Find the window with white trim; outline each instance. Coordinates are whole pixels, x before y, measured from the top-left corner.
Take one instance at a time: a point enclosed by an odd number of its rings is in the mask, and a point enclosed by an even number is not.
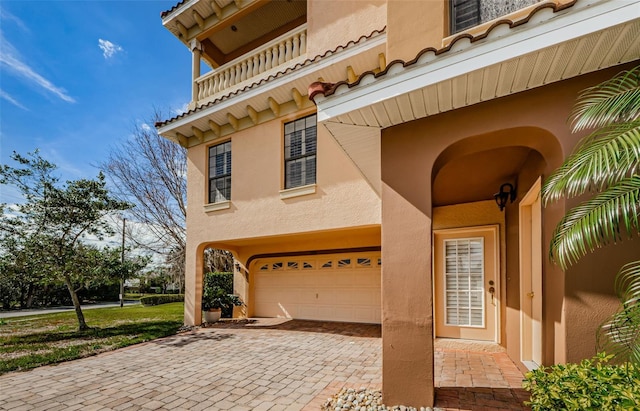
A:
[[[317,141],[316,114],[314,114],[285,124],[284,129],[285,189],[293,188],[316,183],[316,163]]]
[[[224,143],[209,147],[209,203],[216,203],[230,200],[231,192],[231,140]]]

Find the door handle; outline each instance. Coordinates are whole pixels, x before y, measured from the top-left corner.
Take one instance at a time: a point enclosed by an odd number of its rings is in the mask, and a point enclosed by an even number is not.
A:
[[[491,286],[490,288],[489,286],[489,292],[491,295],[491,302],[494,306],[495,304],[495,299],[494,301],[495,291],[495,287]]]

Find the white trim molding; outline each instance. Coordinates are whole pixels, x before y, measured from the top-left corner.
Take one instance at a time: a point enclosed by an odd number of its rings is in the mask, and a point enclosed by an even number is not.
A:
[[[316,193],[316,184],[306,185],[287,189],[279,191],[281,200],[297,197]]]
[[[231,201],[227,200],[228,201],[223,201],[204,205],[204,211],[208,213],[226,209],[229,209],[231,205]]]

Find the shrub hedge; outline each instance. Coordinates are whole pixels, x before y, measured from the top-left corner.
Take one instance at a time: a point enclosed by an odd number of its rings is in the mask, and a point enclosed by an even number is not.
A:
[[[205,283],[207,286],[218,287],[222,289],[229,294],[233,294],[233,273],[229,272],[209,272],[205,274]]]
[[[205,274],[204,283],[203,287],[219,288],[223,290],[227,294],[233,294],[233,273],[229,272],[209,272]],[[231,318],[233,314],[233,307],[226,307],[222,309],[222,318]]]
[[[523,386],[527,391],[531,392],[531,401],[524,403],[531,406],[532,411],[581,410],[640,410],[640,368],[630,363],[621,365],[606,364],[613,356],[601,353],[589,360],[584,360],[578,364],[562,364],[539,368],[526,374]]]
[[[184,294],[164,294],[162,295],[156,295],[141,297],[140,300],[141,304],[145,306],[152,306],[169,303],[178,302],[184,302]]]

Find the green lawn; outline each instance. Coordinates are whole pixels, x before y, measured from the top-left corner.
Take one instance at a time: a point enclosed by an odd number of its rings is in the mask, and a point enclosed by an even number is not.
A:
[[[87,324],[93,329],[83,332],[77,332],[77,319],[74,312],[38,315],[0,320],[0,374],[16,370],[25,370],[48,364],[61,362],[84,357],[169,335],[175,334],[183,322],[183,302],[144,307],[136,305],[132,306],[93,309],[83,311]]]

